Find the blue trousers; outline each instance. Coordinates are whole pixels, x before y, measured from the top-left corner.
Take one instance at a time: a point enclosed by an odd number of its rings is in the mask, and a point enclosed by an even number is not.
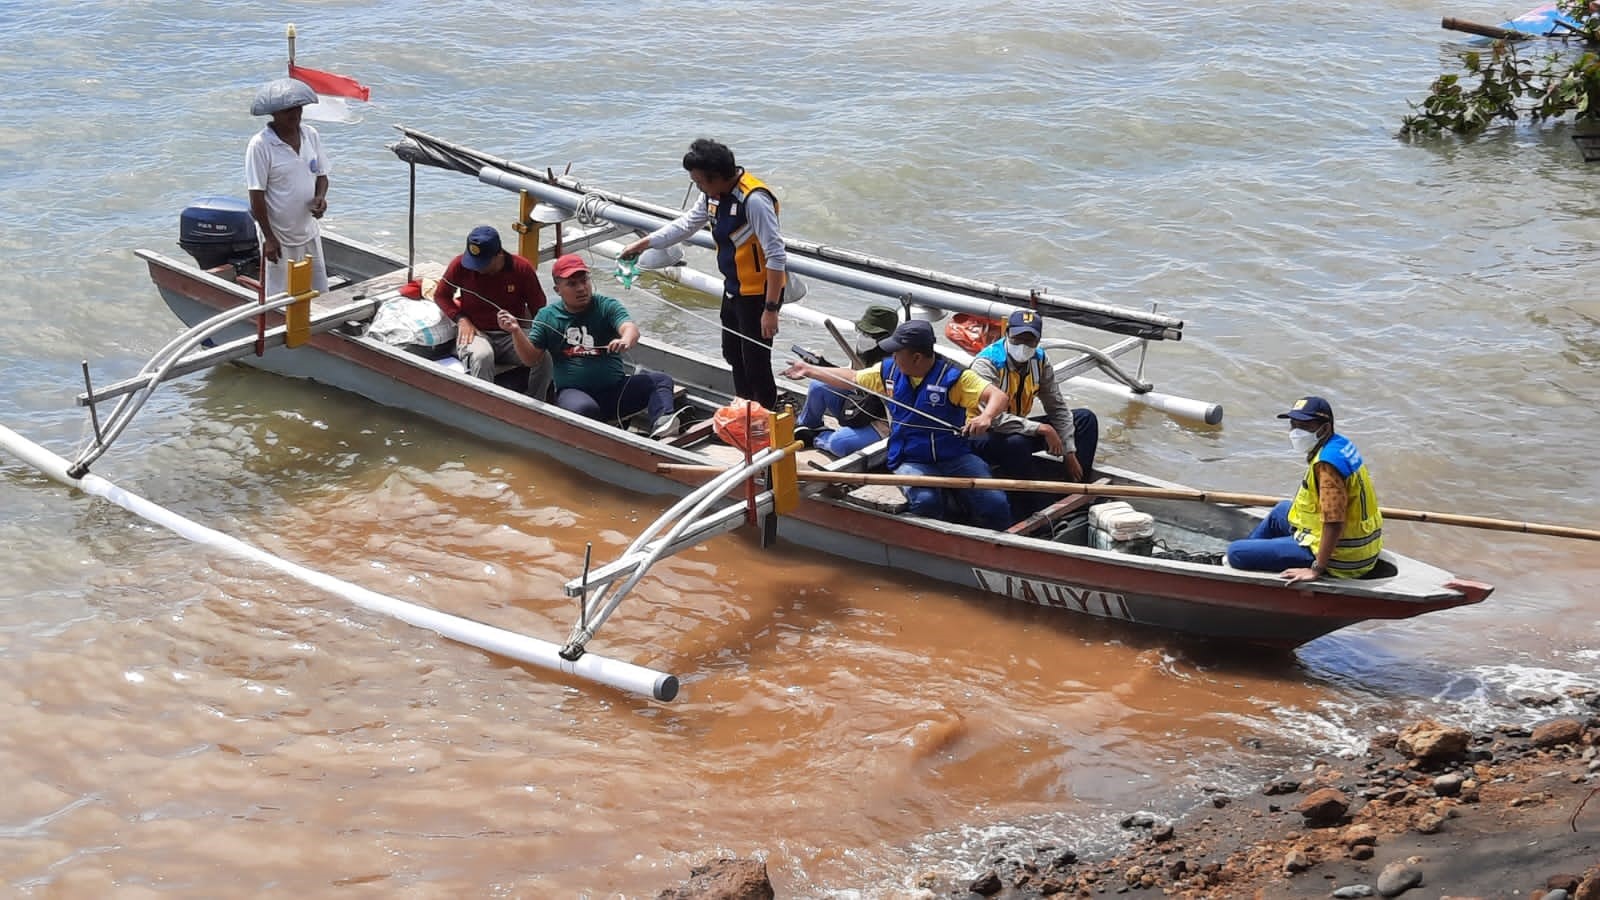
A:
[[[1242,570],[1279,572],[1291,568],[1310,566],[1315,560],[1314,553],[1295,539],[1287,517],[1291,502],[1284,500],[1275,505],[1271,513],[1255,526],[1248,538],[1231,542],[1227,551],[1227,559],[1230,566]]]
[[[1011,524],[1011,515],[1005,492],[978,488],[952,491],[967,505],[973,525],[1002,531]],[[976,453],[968,453],[953,458],[936,462],[900,462],[894,474],[956,477],[985,478],[990,476],[989,466]],[[942,489],[923,487],[904,487],[904,491],[909,502],[909,512],[915,515],[952,521],[952,514],[947,508]]]
[[[664,373],[642,370],[606,388],[590,392],[575,388],[561,388],[557,390],[556,402],[559,407],[589,418],[609,422],[617,422],[646,409],[651,423],[672,412],[674,385],[672,378]]]
[[[882,439],[876,430],[868,425],[859,427],[842,427],[838,429],[823,432],[815,438],[814,447],[837,457],[847,456]]]
[[[821,429],[825,427],[824,415],[830,415],[837,421],[842,419],[847,390],[814,379],[809,385],[806,399],[797,418],[796,428]],[[843,427],[818,434],[814,446],[836,457],[846,456],[882,439],[876,430],[869,426]]]
[[[824,428],[824,414],[830,414],[838,421],[841,417],[846,391],[842,389],[818,380],[812,380],[808,388],[807,395],[796,422],[796,427],[819,429]]]

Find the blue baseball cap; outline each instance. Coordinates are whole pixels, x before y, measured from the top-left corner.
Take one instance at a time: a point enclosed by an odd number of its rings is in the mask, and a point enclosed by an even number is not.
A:
[[[920,319],[912,319],[898,325],[890,336],[879,342],[878,347],[887,354],[892,354],[901,349],[910,349],[931,352],[935,344],[935,336],[931,323]]]
[[[1039,314],[1031,310],[1016,310],[1009,316],[1007,330],[1008,337],[1026,333],[1030,333],[1037,338],[1042,335],[1042,319]]]
[[[480,225],[472,230],[468,237],[466,250],[461,257],[462,265],[471,271],[485,271],[502,251],[501,239],[496,229],[486,225]]]
[[[1334,417],[1331,406],[1325,399],[1315,396],[1307,396],[1296,401],[1288,412],[1279,414],[1276,418],[1307,422],[1332,422]]]

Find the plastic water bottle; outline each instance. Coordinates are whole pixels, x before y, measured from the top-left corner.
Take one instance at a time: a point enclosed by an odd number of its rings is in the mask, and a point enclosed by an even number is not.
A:
[[[629,290],[639,273],[639,267],[636,259],[619,259],[614,274],[625,290]]]

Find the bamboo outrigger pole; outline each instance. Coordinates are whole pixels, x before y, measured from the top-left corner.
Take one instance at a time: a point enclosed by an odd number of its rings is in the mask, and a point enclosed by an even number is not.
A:
[[[988,489],[1096,496],[1176,500],[1247,506],[1273,506],[1283,498],[1276,496],[1179,488],[1163,488],[1137,485],[1087,484],[1034,480],[924,476],[821,471],[811,470],[797,472],[798,481],[845,484],[907,486],[952,489]],[[1387,519],[1600,541],[1600,530],[1475,516],[1386,507],[1381,507],[1379,512]],[[723,471],[720,467],[662,463],[656,469],[662,473],[709,474]]]

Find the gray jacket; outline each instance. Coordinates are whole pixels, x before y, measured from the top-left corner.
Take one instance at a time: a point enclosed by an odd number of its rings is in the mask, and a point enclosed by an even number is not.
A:
[[[1061,390],[1060,383],[1047,359],[1040,367],[1037,400],[1044,407],[1045,417],[1060,437],[1065,452],[1072,453],[1076,451],[1072,411]],[[1011,410],[1001,416],[991,427],[991,431],[998,434],[1012,434],[1037,435],[1040,423],[1026,417],[1031,410]],[[973,361],[970,368],[989,383],[998,385],[1001,381],[1000,373],[991,361],[980,356]],[[1008,361],[1006,365],[1014,365]]]

